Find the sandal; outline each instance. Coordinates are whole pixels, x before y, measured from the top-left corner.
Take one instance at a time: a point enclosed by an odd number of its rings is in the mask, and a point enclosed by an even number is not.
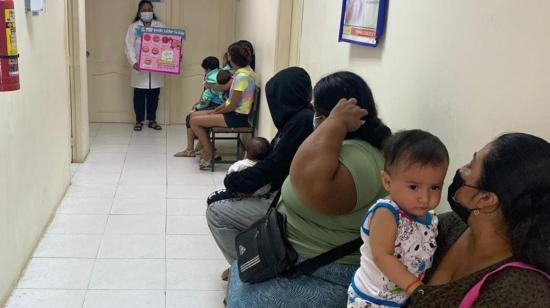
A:
[[[153,129],[156,130],[160,130],[163,128],[155,121],[149,121],[148,126],[148,127]]]
[[[141,122],[137,122],[134,126],[133,130],[136,131],[141,131],[143,126],[143,123]]]
[[[209,160],[207,161],[201,158],[199,161],[199,169],[202,170],[211,170],[212,168],[212,166]]]
[[[202,152],[203,148],[200,142],[198,143],[197,144],[194,149],[196,153],[197,152]]]
[[[196,157],[196,153],[194,151],[185,149],[185,150],[178,152],[174,154],[174,157]]]

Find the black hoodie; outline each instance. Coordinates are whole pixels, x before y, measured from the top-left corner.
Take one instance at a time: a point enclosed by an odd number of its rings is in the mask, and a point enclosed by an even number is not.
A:
[[[310,77],[304,69],[297,67],[292,67],[282,70],[270,79],[266,85],[266,96],[272,119],[278,131],[271,143],[272,151],[264,160],[260,161],[254,166],[239,172],[235,172],[226,176],[224,182],[227,190],[234,193],[252,193],[267,184],[271,184],[271,191],[278,190],[288,175],[292,160],[298,148],[312,131],[313,110],[310,103],[312,87]]]

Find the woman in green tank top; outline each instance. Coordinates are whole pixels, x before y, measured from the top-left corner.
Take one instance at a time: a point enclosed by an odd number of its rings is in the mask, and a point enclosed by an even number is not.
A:
[[[373,202],[386,194],[380,181],[380,172],[383,168],[381,149],[383,141],[392,134],[390,130],[379,118],[373,96],[368,86],[360,76],[350,72],[337,72],[321,79],[314,88],[314,131],[301,145],[292,162],[290,175],[283,184],[279,210],[287,215],[289,240],[300,256],[300,260],[313,257],[358,237],[360,220]],[[352,276],[359,264],[359,252],[342,258],[318,269],[311,275],[303,275],[293,279],[277,278],[258,284],[246,284],[239,281],[236,266],[232,267],[228,307],[345,307],[348,286]]]

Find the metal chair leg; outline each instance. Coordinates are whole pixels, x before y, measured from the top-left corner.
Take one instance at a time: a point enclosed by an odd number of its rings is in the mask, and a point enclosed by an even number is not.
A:
[[[212,136],[211,143],[212,147],[211,164],[211,172],[214,172],[215,166],[216,149],[215,144],[215,140],[216,140],[215,136],[215,132],[213,131],[211,131]]]
[[[237,133],[237,147],[236,156],[236,160],[240,160],[240,141],[241,143],[240,137],[240,133]]]

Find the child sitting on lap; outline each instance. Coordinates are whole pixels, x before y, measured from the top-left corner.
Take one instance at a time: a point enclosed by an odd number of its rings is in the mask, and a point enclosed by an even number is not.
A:
[[[270,145],[267,139],[260,137],[254,137],[247,141],[245,158],[236,162],[228,168],[227,174],[238,172],[253,166],[258,162],[266,158],[270,152]],[[231,192],[224,189],[223,190],[219,190],[211,194],[208,198],[208,204],[221,200],[241,197]],[[255,191],[253,195],[261,196],[269,193],[271,186],[268,184]]]
[[[201,66],[205,71],[204,82],[213,84],[220,83],[218,80],[218,75],[221,73],[223,77],[221,78],[222,82],[224,80],[223,84],[227,83],[231,77],[231,75],[228,71],[219,68],[219,61],[216,57],[210,56],[203,59]],[[193,105],[192,110],[195,111],[213,109],[218,106],[224,103],[224,92],[213,88],[206,89],[206,87],[203,92],[199,101]]]
[[[369,210],[361,222],[360,232],[364,243],[361,247],[361,263],[353,278],[348,290],[348,307],[377,307],[382,306],[399,307],[404,305],[410,294],[419,286],[426,270],[431,267],[436,247],[437,225],[438,221],[432,210],[440,203],[442,185],[447,171],[449,160],[447,149],[439,139],[431,134],[420,130],[401,131],[388,139],[384,146],[385,167],[381,174],[382,182],[389,195],[386,199],[379,199]]]

